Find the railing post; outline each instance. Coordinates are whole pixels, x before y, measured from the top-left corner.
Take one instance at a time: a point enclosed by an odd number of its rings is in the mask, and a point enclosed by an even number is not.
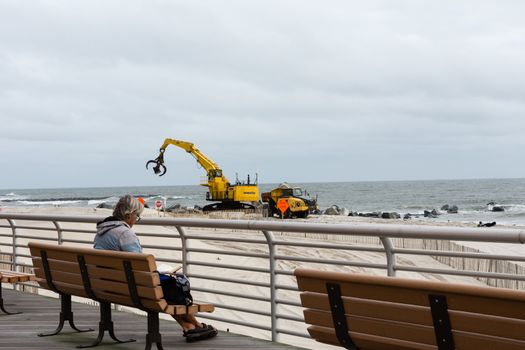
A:
[[[53,223],[55,226],[57,230],[57,240],[59,245],[61,245],[63,242],[63,231],[61,227],[59,222],[55,221],[53,221]]]
[[[187,261],[187,253],[188,255],[187,249],[188,239],[187,239],[185,231],[183,227],[177,226],[176,227],[176,228],[180,235],[181,239],[181,249],[182,269],[184,274],[189,274],[189,269]]]
[[[17,242],[17,237],[16,222],[12,219],[7,219],[11,227],[12,233],[12,263],[11,261],[13,271],[16,271],[17,261],[17,248],[16,250]]]
[[[276,250],[274,242],[274,237],[272,231],[262,231],[266,238],[268,244],[269,252],[270,288],[270,296],[271,326],[271,331],[272,341],[278,342],[279,336],[277,332],[278,323],[277,312],[277,305],[276,301],[277,297],[276,282],[276,259],[275,261]]]
[[[393,246],[391,241],[390,238],[386,237],[380,237],[380,239],[382,243],[385,250],[387,262],[387,270],[388,276],[394,277],[396,274],[396,257],[394,252],[393,254]]]

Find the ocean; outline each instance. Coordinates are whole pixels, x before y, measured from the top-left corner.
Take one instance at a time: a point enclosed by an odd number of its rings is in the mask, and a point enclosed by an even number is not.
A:
[[[435,209],[441,212],[439,216],[428,220],[468,222],[492,222],[525,225],[525,179],[480,179],[473,180],[390,181],[319,183],[301,183],[293,184],[304,188],[312,197],[317,197],[319,206],[323,210],[333,205],[359,213],[380,212],[396,212],[403,216],[408,213],[422,216],[425,210]],[[206,187],[197,186],[128,187],[80,188],[34,189],[8,189],[0,190],[0,207],[95,207],[105,202],[113,205],[120,196],[127,193],[144,198],[149,206],[153,207],[156,200],[165,200],[168,207],[178,203],[184,207],[202,206],[210,203],[205,200]],[[445,204],[458,206],[458,214],[449,214],[439,209]],[[489,212],[487,205],[491,201],[504,208],[503,212]],[[260,184],[260,192],[269,191],[279,184]]]

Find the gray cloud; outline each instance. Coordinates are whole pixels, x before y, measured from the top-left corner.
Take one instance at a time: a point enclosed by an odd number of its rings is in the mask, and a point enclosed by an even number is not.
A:
[[[78,1],[73,5],[67,1],[2,1],[0,9],[0,188],[180,184],[197,184],[203,171],[197,168],[193,159],[179,149],[169,150],[168,165],[175,170],[161,180],[144,171],[144,161],[154,157],[165,136],[191,141],[223,167],[230,179],[242,174],[258,172],[262,182],[297,181],[332,181],[506,177],[522,177],[525,169],[521,160],[525,127],[525,70],[521,68],[525,53],[525,25],[522,20],[525,7],[522,1],[446,1],[437,3],[416,1],[380,1],[365,3],[353,1],[265,1],[189,2],[159,1]]]

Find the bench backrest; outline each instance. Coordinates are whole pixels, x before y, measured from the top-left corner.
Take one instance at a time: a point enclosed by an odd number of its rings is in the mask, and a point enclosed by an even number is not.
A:
[[[512,350],[525,349],[525,292],[521,291],[480,286],[399,278],[303,269],[296,269],[295,274],[301,294],[301,300],[304,310],[305,322],[310,325],[307,330],[313,338],[321,342],[337,345],[341,345],[341,332],[338,327],[347,327],[348,331],[344,331],[358,349],[412,349],[416,350],[445,349],[487,349]],[[338,290],[344,309],[337,305]],[[337,309],[343,310],[343,320],[337,317],[338,313]]]
[[[131,306],[136,306],[133,296],[134,291],[130,291],[128,281],[135,280],[137,297],[143,307],[153,311],[165,311],[168,306],[164,299],[159,277],[156,271],[156,263],[153,255],[148,254],[101,250],[80,247],[32,242],[28,243],[30,250],[37,282],[43,287],[61,293],[91,298],[96,300]],[[49,270],[46,274],[46,265]],[[126,270],[130,271],[127,275]]]

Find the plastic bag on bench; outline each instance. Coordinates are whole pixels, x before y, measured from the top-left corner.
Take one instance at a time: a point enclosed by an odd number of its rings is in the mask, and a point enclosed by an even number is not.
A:
[[[193,303],[193,298],[190,292],[190,283],[187,277],[183,274],[178,273],[176,274],[159,274],[160,276],[161,285],[165,299],[168,303],[173,304],[191,306]]]

